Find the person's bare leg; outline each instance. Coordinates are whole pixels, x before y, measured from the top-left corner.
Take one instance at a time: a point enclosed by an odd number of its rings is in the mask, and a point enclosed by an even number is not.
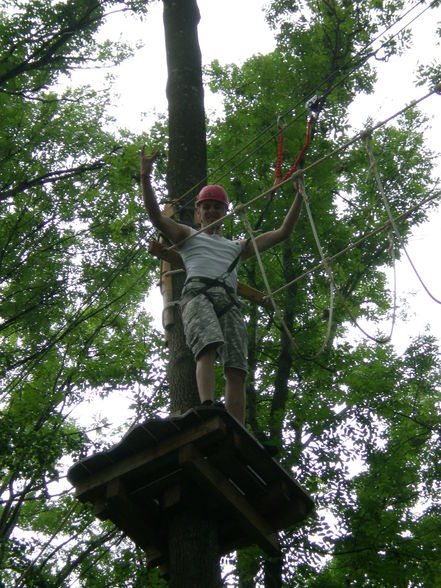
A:
[[[216,351],[215,347],[209,347],[200,354],[196,362],[196,379],[198,388],[199,396],[201,403],[207,400],[214,400],[215,376],[214,366],[216,355]]]
[[[246,372],[236,368],[226,367],[224,371],[226,380],[225,395],[226,410],[235,417],[241,424],[245,424],[245,394]]]

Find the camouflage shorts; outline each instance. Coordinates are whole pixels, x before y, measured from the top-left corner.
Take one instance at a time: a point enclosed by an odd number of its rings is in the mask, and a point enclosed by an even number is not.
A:
[[[204,294],[197,294],[206,285],[201,282],[194,281],[184,287],[180,303],[186,341],[196,360],[206,346],[215,346],[218,355],[224,367],[233,367],[247,372],[247,337],[246,328],[240,308],[240,302],[235,294],[229,294],[223,287],[213,286]],[[226,307],[230,307],[226,312],[222,312]],[[231,305],[232,297],[236,303]]]

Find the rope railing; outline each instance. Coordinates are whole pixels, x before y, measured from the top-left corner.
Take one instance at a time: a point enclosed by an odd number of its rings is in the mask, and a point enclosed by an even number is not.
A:
[[[385,230],[391,228],[391,221],[388,220],[362,237],[358,239],[333,255],[325,258],[327,259],[318,263],[303,273],[272,292],[274,297],[286,289],[290,287],[316,271],[324,267],[325,262],[331,263],[347,252],[360,246],[365,241],[371,238]],[[396,217],[394,217],[394,221],[397,222],[406,218],[427,204],[441,197],[441,189],[410,208]]]

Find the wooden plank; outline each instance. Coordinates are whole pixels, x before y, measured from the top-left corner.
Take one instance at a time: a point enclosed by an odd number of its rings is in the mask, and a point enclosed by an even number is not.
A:
[[[169,249],[161,243],[156,241],[150,241],[149,246],[149,252],[153,255],[163,260],[168,262],[176,268],[180,268],[184,267],[182,259],[178,251]],[[237,290],[238,295],[244,298],[262,306],[268,309],[272,309],[271,303],[262,292],[248,285],[238,281]]]
[[[153,240],[149,242],[148,250],[151,254],[158,258],[168,262],[177,268],[184,268],[184,264],[179,252],[173,249],[171,250],[169,249],[161,243]]]
[[[236,448],[232,442],[231,435],[227,439],[221,450],[209,456],[209,460],[211,464],[224,474],[226,478],[232,480],[248,498],[266,495],[267,489],[267,485],[255,474],[253,470],[248,468],[246,463],[238,453]]]
[[[265,495],[250,497],[250,500],[254,507],[270,521],[275,531],[285,529],[302,520],[308,515],[308,511],[307,504],[296,495],[294,495],[290,492],[285,480],[277,480],[270,485]]]
[[[133,474],[138,470],[154,463],[164,458],[169,458],[183,445],[196,442],[210,435],[215,436],[224,436],[226,427],[222,419],[218,416],[213,416],[213,418],[202,422],[197,425],[162,442],[158,446],[147,449],[114,463],[91,475],[87,478],[76,484],[76,497],[84,501],[89,500],[88,493],[111,481],[111,480],[127,474]]]
[[[107,483],[105,496],[94,504],[94,514],[102,520],[109,519],[122,531],[146,552],[147,560],[158,565],[163,559],[166,546],[162,545],[161,534],[161,514],[158,506],[153,503],[148,504],[136,504],[127,493],[125,486],[121,480],[117,479]]]
[[[241,528],[246,528],[251,538],[270,554],[277,554],[279,550],[277,536],[273,531],[271,527],[227,479],[224,475],[211,465],[201,454],[194,445],[190,444],[181,448],[179,452],[180,463],[186,467],[191,473],[192,477],[204,486],[214,498],[230,508],[231,516],[236,517]]]
[[[183,472],[182,468],[179,467],[168,472],[164,475],[149,481],[136,486],[130,493],[131,497],[137,500],[152,499],[158,499],[166,489],[179,483],[182,478]]]
[[[250,435],[245,435],[237,431],[232,431],[234,442],[238,450],[250,466],[269,486],[275,482],[285,482],[287,488],[291,495],[296,495],[305,505],[308,513],[313,507],[313,502],[309,495],[303,489],[277,461],[270,457],[263,447]]]

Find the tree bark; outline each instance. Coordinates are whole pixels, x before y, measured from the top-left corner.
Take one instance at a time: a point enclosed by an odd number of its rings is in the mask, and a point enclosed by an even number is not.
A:
[[[189,192],[179,204],[179,216],[181,221],[192,226],[194,217],[194,200],[200,182],[206,175],[206,139],[204,101],[202,79],[201,55],[198,41],[197,30],[200,14],[195,0],[163,0],[163,13],[168,73],[167,92],[169,119],[169,147],[167,173],[167,186],[170,200],[175,200]],[[190,350],[186,347],[180,316],[176,316],[175,325],[170,331],[168,339],[169,351],[168,377],[171,408],[171,412],[184,411],[199,403],[195,375],[195,366]],[[173,277],[173,300],[179,300],[183,284],[183,277],[178,275]]]
[[[206,137],[201,58],[197,32],[200,16],[196,0],[163,0],[163,13],[168,73],[167,93],[169,116],[169,146],[167,176],[168,198],[173,201],[179,199],[178,206],[180,221],[192,226],[194,217],[194,200],[206,176]],[[220,560],[217,526],[215,522],[205,518],[203,512],[179,509],[170,513],[168,533],[170,587],[175,588],[217,588],[220,584]],[[181,318],[178,312],[168,337],[169,353],[168,376],[171,410],[182,412],[199,403],[195,374],[195,365],[190,351],[186,346]],[[179,300],[184,278],[179,274],[173,277],[173,300]]]
[[[169,559],[170,575],[169,588],[220,588],[220,577],[219,554],[217,526],[207,519],[200,513],[193,510],[177,512],[171,520],[169,528]]]

